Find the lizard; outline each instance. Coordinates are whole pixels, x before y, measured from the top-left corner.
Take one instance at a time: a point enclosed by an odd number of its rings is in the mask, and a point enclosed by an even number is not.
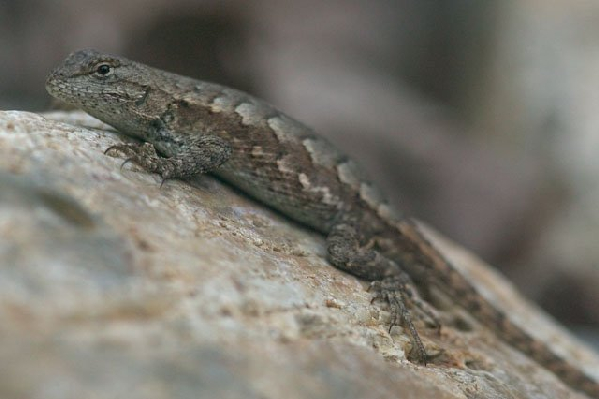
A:
[[[46,89],[55,98],[80,108],[138,142],[114,145],[105,151],[120,151],[127,156],[125,163],[134,162],[149,172],[158,173],[163,180],[210,173],[291,219],[326,236],[327,259],[332,265],[360,279],[371,282],[374,298],[388,303],[391,314],[390,326],[402,325],[413,343],[407,359],[426,364],[428,357],[418,331],[414,325],[411,309],[440,329],[436,311],[419,293],[434,285],[506,342],[551,371],[566,384],[594,398],[599,398],[599,383],[511,321],[504,312],[485,299],[477,290],[441,253],[422,233],[416,221],[391,207],[377,188],[366,177],[357,164],[313,130],[264,101],[242,91],[164,71],[122,57],[85,49],[71,53],[46,79]]]

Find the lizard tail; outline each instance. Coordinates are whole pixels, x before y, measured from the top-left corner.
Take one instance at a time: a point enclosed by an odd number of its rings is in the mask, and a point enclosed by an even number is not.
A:
[[[424,236],[413,220],[403,220],[397,226],[401,234],[406,238],[410,246],[418,245],[418,248],[405,248],[419,258],[416,263],[424,267],[424,274],[436,276],[439,280],[439,287],[453,298],[480,322],[497,333],[499,337],[552,372],[563,382],[576,390],[582,391],[590,397],[599,399],[599,383],[586,374],[581,368],[574,365],[564,358],[554,353],[547,344],[534,338],[510,320],[505,313],[493,306],[488,300],[484,299],[476,289]]]

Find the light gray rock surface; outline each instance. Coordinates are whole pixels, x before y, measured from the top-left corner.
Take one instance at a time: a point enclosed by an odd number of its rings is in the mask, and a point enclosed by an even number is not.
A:
[[[123,160],[102,154],[104,149],[124,139],[99,122],[81,113],[56,113],[43,116],[22,112],[0,112],[0,375],[0,397],[8,399],[33,398],[429,398],[577,398],[550,373],[496,339],[493,333],[476,325],[457,309],[449,307],[444,316],[464,317],[461,330],[446,325],[440,336],[420,325],[428,351],[441,353],[427,368],[405,361],[410,342],[398,326],[388,333],[388,313],[370,298],[365,284],[326,263],[322,237],[284,219],[208,176],[186,181],[171,180],[160,187],[160,178],[129,164],[120,170]],[[479,260],[437,238],[444,251],[498,302],[511,308],[511,313],[554,344],[558,350],[578,357],[580,363],[599,369],[596,359],[522,300]]]

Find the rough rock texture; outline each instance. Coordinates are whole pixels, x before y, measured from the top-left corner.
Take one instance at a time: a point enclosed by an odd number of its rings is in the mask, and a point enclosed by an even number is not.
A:
[[[426,368],[405,361],[410,342],[398,326],[388,333],[388,313],[376,303],[372,304],[364,283],[331,267],[324,258],[323,238],[292,223],[206,175],[190,181],[168,181],[160,188],[160,178],[129,164],[120,169],[123,160],[102,154],[104,149],[124,139],[106,130],[107,126],[81,113],[37,115],[23,112],[0,112],[0,375],[0,397],[5,398],[320,398],[564,398],[577,397],[551,374],[505,344],[458,309],[448,306],[443,315],[462,322],[443,328],[440,336],[420,325],[428,351],[440,353]],[[571,354],[590,369],[599,370],[598,360],[514,294],[512,289],[474,257],[434,237],[453,260],[486,289],[486,293],[562,352]]]

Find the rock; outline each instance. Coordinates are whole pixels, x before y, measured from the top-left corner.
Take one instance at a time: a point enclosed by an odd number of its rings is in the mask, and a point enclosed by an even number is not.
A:
[[[325,259],[324,238],[265,208],[211,177],[203,176],[187,181],[169,180],[161,187],[160,176],[149,174],[121,159],[102,154],[103,150],[126,139],[98,121],[78,112],[41,115],[22,112],[0,112],[0,398],[35,398],[313,398],[317,397],[370,398],[462,398],[466,397],[555,398],[577,397],[555,376],[497,339],[492,332],[468,321],[464,312],[450,306],[443,314],[464,316],[466,322],[443,327],[441,336],[419,324],[428,351],[440,353],[426,368],[406,361],[411,342],[398,326],[388,333],[388,313],[365,292],[368,285],[330,266]],[[597,359],[523,300],[503,281],[477,259],[430,233],[431,237],[474,280],[486,287],[484,291],[558,349],[578,358],[579,363],[599,369]]]

